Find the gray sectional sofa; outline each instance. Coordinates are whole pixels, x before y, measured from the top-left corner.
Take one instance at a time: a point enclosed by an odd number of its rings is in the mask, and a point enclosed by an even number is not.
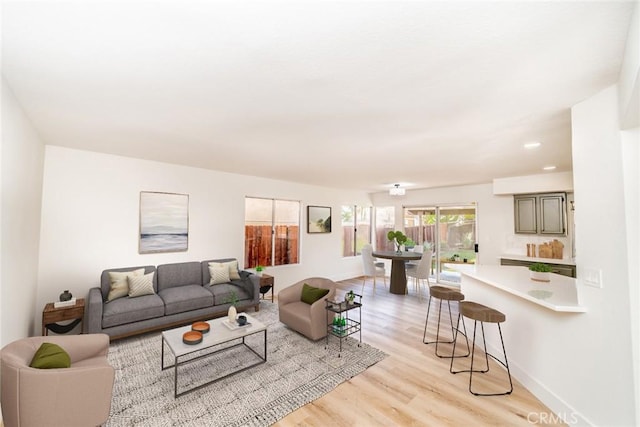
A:
[[[259,311],[259,277],[247,271],[239,270],[240,278],[224,283],[210,285],[211,277],[209,267],[209,262],[222,263],[236,260],[232,258],[158,265],[109,269],[102,272],[100,287],[91,288],[85,303],[85,312],[83,326],[83,333],[104,333],[109,335],[112,340],[155,330],[164,329],[221,316],[226,314],[233,296],[239,300],[236,306],[239,312],[251,307]],[[134,297],[122,297],[108,301],[111,284],[109,272],[129,272],[143,268],[145,276],[153,271],[153,294]]]

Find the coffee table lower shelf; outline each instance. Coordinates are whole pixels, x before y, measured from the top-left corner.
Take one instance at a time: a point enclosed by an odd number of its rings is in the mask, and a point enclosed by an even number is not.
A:
[[[188,345],[181,342],[183,333],[191,330],[190,326],[170,330],[162,333],[161,370],[174,368],[174,399],[187,393],[197,390],[228,377],[239,373],[264,363],[267,361],[267,327],[251,318],[252,324],[243,329],[230,330],[221,323],[221,319],[216,319],[209,322],[211,327],[201,343],[194,345]],[[178,380],[179,368],[206,357],[211,357],[231,350],[238,347],[244,347],[257,356],[258,361],[212,379],[206,382],[178,392]],[[264,346],[262,356],[258,351],[247,344],[245,338],[251,335],[259,334],[263,332]],[[173,355],[173,364],[165,365],[165,345]],[[220,348],[218,347],[236,340],[240,341],[236,344]],[[199,351],[210,351],[194,357],[188,357]],[[220,334],[222,327],[227,333]]]

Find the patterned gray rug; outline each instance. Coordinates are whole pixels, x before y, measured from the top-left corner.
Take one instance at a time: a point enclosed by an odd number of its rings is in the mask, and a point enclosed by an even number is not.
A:
[[[341,357],[338,357],[338,339],[330,336],[330,346],[325,350],[325,339],[314,343],[278,322],[277,304],[263,302],[259,313],[249,312],[268,326],[268,355],[267,362],[174,399],[174,369],[160,370],[161,340],[160,332],[117,341],[110,345],[109,360],[116,370],[111,413],[106,426],[269,426],[295,410],[327,393],[343,382],[357,375],[386,357],[385,353],[364,343],[358,348],[357,334],[344,340]],[[179,390],[204,382],[209,378],[232,369],[236,364],[254,361],[250,352],[230,350],[214,356],[215,363],[210,363],[212,358],[204,358],[180,369]],[[260,334],[249,338],[257,341],[249,343],[261,351],[263,338]],[[165,349],[165,365],[170,362]]]

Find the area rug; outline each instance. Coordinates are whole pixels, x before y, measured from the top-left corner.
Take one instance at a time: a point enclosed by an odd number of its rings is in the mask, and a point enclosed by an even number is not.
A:
[[[338,338],[331,337],[328,349],[324,339],[315,343],[279,323],[276,304],[262,302],[260,312],[248,312],[268,326],[267,362],[174,399],[174,369],[160,370],[161,334],[157,333],[116,341],[110,345],[109,360],[116,370],[111,411],[106,427],[130,426],[268,426],[299,408],[329,392],[341,383],[357,375],[387,356],[384,352],[364,343],[358,346],[357,334],[344,340],[339,358]],[[239,348],[208,358],[200,359],[189,366],[180,368],[179,389],[199,384],[213,374],[207,369],[229,370],[252,354]],[[253,347],[262,350],[262,333],[251,338]],[[165,364],[171,363],[165,349]]]

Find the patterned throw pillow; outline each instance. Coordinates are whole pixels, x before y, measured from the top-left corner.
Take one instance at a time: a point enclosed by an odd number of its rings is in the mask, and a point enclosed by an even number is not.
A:
[[[211,278],[210,285],[213,285],[230,282],[230,278],[229,269],[227,265],[222,265],[215,263],[209,263],[209,270]],[[211,265],[213,264],[217,264],[219,265]]]
[[[107,298],[107,302],[109,302],[119,298],[127,296],[129,293],[129,286],[127,278],[130,276],[140,276],[144,275],[145,268],[135,270],[123,272],[109,272],[110,284],[110,290]]]
[[[229,273],[229,279],[232,280],[240,280],[240,277],[238,267],[238,261],[236,260],[232,260],[234,261],[224,262],[225,263],[211,262],[210,261],[209,266],[224,266],[228,269]]]
[[[141,276],[128,276],[129,290],[129,297],[135,297],[154,294],[153,282],[153,278],[154,272]]]

